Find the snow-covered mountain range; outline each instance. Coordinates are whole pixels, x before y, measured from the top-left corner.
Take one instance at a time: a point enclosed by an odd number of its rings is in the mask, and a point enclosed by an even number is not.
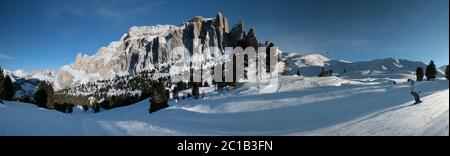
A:
[[[387,58],[383,59],[377,59],[369,61],[364,61],[352,62],[341,60],[332,60],[320,54],[314,54],[302,55],[294,53],[284,53],[283,57],[288,60],[291,75],[292,74],[297,74],[298,71],[302,76],[318,76],[320,72],[322,67],[331,70],[335,73],[342,76],[355,75],[368,75],[377,73],[378,74],[391,74],[395,73],[400,74],[414,74],[418,66],[423,68],[424,70],[427,65],[425,63],[418,61],[412,61],[404,59]]]
[[[36,71],[29,73],[23,70],[19,70],[13,71],[5,70],[5,74],[9,75],[12,81],[13,82],[14,82],[20,79],[27,79],[25,80],[32,79],[41,80],[43,81],[54,82],[54,79],[56,74],[52,71],[49,70],[45,71]]]
[[[229,30],[228,21],[220,12],[213,18],[205,18],[198,16],[190,20],[182,22],[180,26],[170,25],[164,25],[133,27],[117,41],[111,42],[108,46],[100,48],[95,55],[90,56],[79,53],[73,63],[64,66],[55,72],[36,72],[29,74],[20,70],[13,72],[9,72],[14,81],[18,80],[16,83],[16,87],[19,92],[18,96],[23,95],[29,95],[36,86],[39,80],[43,80],[53,82],[55,90],[59,90],[71,88],[80,88],[79,86],[90,82],[103,81],[109,81],[116,77],[131,75],[136,75],[144,71],[153,71],[156,80],[159,76],[180,74],[190,68],[171,68],[171,66],[181,64],[187,65],[188,60],[182,59],[186,55],[193,56],[193,44],[194,40],[198,40],[204,49],[207,47],[218,47],[223,53],[224,47],[248,46],[259,47],[268,46],[273,43],[266,41],[262,43],[256,38],[256,28],[250,28],[246,34],[243,21],[241,21]],[[338,60],[332,60],[321,54],[313,54],[303,55],[296,53],[281,52],[281,60],[284,60],[289,68],[285,68],[291,76],[297,74],[309,77],[314,76],[318,76],[322,67],[331,70],[338,75],[369,75],[375,73],[399,73],[410,74],[414,73],[417,67],[425,68],[426,64],[422,62],[390,58],[369,61],[353,62]],[[206,65],[202,68],[209,69],[215,64],[214,53],[208,53],[207,55],[212,57],[202,57],[200,61]],[[212,81],[212,74],[203,74],[203,80]],[[99,85],[102,86],[115,86],[109,82],[108,85]],[[77,89],[70,92],[79,92]]]
[[[51,71],[37,71],[30,73],[28,73],[22,70],[11,71],[5,70],[5,74],[9,75],[13,83],[14,88],[16,97],[31,96],[33,95],[40,81],[43,81],[54,82],[55,78],[55,73]]]

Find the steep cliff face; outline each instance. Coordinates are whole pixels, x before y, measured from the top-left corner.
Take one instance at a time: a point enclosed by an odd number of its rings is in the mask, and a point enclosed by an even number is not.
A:
[[[60,68],[58,72],[55,85],[56,89],[61,89],[92,81],[109,79],[115,76],[130,75],[138,73],[145,70],[158,70],[163,66],[169,66],[185,56],[193,56],[193,44],[195,40],[204,46],[200,48],[211,47],[218,47],[223,53],[224,47],[236,47],[240,41],[245,41],[256,48],[259,44],[256,35],[255,28],[250,29],[248,34],[245,33],[244,24],[242,21],[235,25],[229,31],[228,20],[221,13],[217,13],[216,18],[205,18],[198,16],[188,21],[183,22],[180,26],[168,25],[133,27],[118,41],[114,41],[107,46],[100,48],[96,54],[92,56],[78,54],[74,63]]]

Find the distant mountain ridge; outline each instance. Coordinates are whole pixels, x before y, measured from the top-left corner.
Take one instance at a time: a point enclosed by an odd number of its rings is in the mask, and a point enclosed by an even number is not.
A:
[[[9,75],[13,83],[13,85],[15,92],[15,96],[18,97],[30,96],[34,95],[34,93],[40,81],[43,81],[54,82],[55,77],[55,73],[51,71],[37,71],[30,73],[28,73],[22,70],[11,71],[5,70],[5,74]]]
[[[303,55],[291,53],[282,55],[290,62],[289,66],[291,70],[290,73],[295,75],[299,70],[300,75],[307,76],[318,76],[322,67],[332,70],[335,73],[341,75],[364,75],[372,73],[394,73],[415,74],[417,67],[422,67],[424,70],[428,64],[418,61],[412,61],[404,59],[387,58],[383,59],[377,59],[369,61],[364,61],[352,62],[340,60],[331,60],[324,56],[320,54],[311,54]]]

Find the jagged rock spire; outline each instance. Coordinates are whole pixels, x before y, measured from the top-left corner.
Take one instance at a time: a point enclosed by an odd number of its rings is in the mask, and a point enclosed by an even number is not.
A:
[[[258,47],[259,43],[256,36],[256,32],[255,28],[252,27],[249,31],[246,36],[246,40],[249,42],[250,46],[252,46],[256,48]]]
[[[242,20],[240,20],[238,24],[234,25],[230,32],[228,34],[228,43],[230,43],[226,46],[230,46],[233,47],[237,46],[238,42],[239,41],[243,39],[244,39],[245,35],[244,28],[244,24]]]

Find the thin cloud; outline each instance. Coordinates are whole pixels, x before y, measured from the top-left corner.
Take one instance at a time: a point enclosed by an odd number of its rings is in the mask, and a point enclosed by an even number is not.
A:
[[[115,4],[109,5],[101,5],[97,6],[97,8],[94,12],[95,15],[108,19],[112,19],[121,20],[135,16],[136,16],[149,13],[156,8],[164,5],[168,2],[164,1],[154,1],[150,3],[148,3],[131,5],[127,6],[123,6]]]
[[[83,3],[67,1],[51,0],[53,1],[50,1],[49,7],[45,12],[48,18],[57,19],[64,18],[65,15],[76,16],[80,17],[87,16],[89,11],[88,8],[80,4],[82,4]],[[89,1],[83,1],[85,3]]]
[[[127,20],[130,18],[154,13],[154,10],[167,4],[169,2],[160,0],[149,1],[145,1],[129,0],[125,5],[123,1],[105,0],[88,0],[66,1],[52,0],[48,8],[45,12],[47,18],[52,19],[63,19],[67,16],[73,16],[81,18],[87,17],[91,17],[95,16],[103,19],[115,21],[122,21]]]
[[[96,13],[99,16],[109,19],[119,19],[126,18],[126,15],[113,10],[114,9],[103,8],[99,8]]]
[[[0,54],[0,59],[3,60],[14,60],[14,57],[2,54]]]

